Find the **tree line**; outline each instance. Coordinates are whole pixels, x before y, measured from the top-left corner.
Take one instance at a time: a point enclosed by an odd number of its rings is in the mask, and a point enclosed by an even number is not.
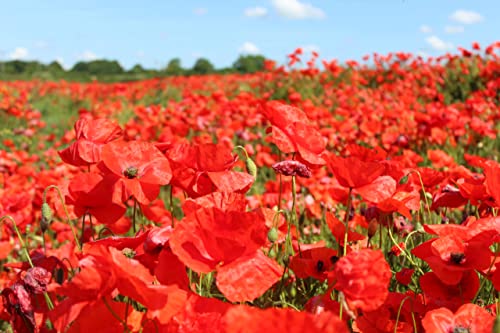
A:
[[[253,73],[263,70],[265,58],[261,55],[242,55],[229,67],[217,69],[207,58],[199,58],[191,68],[183,68],[180,58],[175,58],[169,61],[166,66],[160,69],[147,69],[138,64],[127,70],[116,60],[99,59],[90,61],[82,61],[75,63],[73,67],[67,70],[63,68],[61,64],[56,61],[46,64],[36,61],[28,61],[16,60],[0,62],[0,79],[27,79],[31,78],[54,79],[85,80],[98,78],[112,81],[115,79],[123,80],[162,76],[175,76],[202,75],[218,73]]]

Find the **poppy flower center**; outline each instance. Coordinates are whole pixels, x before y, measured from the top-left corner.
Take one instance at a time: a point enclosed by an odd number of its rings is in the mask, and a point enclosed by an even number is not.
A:
[[[320,260],[318,260],[316,266],[316,268],[319,273],[323,272],[325,267],[324,266],[324,262]]]
[[[330,262],[333,264],[335,264],[339,259],[339,257],[335,256],[331,256],[330,258]]]
[[[453,329],[452,333],[470,333],[470,330],[467,328],[462,326],[458,326]]]
[[[465,254],[463,253],[452,253],[450,257],[451,261],[456,264],[459,265],[463,263],[465,259]]]
[[[133,179],[137,177],[138,173],[138,168],[132,166],[125,169],[123,173],[125,177],[129,179]]]

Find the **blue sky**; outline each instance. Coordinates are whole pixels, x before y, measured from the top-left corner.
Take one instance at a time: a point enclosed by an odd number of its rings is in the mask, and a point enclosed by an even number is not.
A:
[[[287,55],[297,47],[319,51],[321,59],[360,60],[364,54],[404,51],[437,56],[460,46],[469,48],[474,40],[484,46],[500,39],[500,0],[494,0],[241,0],[165,0],[161,1],[99,0],[76,1],[58,0],[18,0],[3,2],[0,11],[2,30],[0,34],[0,60],[21,59],[49,62],[58,59],[66,68],[81,60],[91,60],[97,58],[118,59],[127,69],[138,63],[150,68],[162,68],[171,58],[180,57],[183,67],[190,67],[198,57],[206,57],[217,67],[230,66],[240,53],[260,53],[283,64]]]

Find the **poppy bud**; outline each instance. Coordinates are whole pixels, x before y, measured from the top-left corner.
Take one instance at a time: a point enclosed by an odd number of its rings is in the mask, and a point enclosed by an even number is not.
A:
[[[247,172],[253,177],[256,178],[257,176],[257,167],[255,163],[252,159],[248,158],[246,158],[245,163]]]
[[[399,184],[402,185],[406,184],[408,182],[409,178],[408,174],[404,176],[399,180]]]
[[[311,178],[311,170],[304,164],[294,160],[287,160],[285,161],[279,162],[272,165],[272,168],[278,173],[282,174],[286,176],[298,176],[306,178]]]
[[[378,224],[377,220],[374,219],[370,221],[368,227],[368,237],[371,238],[375,235],[378,229],[379,223]]]
[[[41,209],[42,213],[41,222],[41,228],[43,233],[48,229],[51,222],[52,222],[53,214],[52,210],[49,205],[45,202],[42,205]]]
[[[278,237],[278,232],[276,228],[274,227],[270,229],[267,235],[269,241],[273,243],[277,241]]]

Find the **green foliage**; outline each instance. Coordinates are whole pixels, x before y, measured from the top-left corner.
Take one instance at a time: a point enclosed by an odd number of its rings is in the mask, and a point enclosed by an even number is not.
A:
[[[199,58],[195,63],[191,71],[193,73],[191,74],[201,75],[210,74],[215,72],[215,69],[213,65],[208,59],[204,58]]]
[[[74,72],[82,72],[91,74],[95,75],[100,74],[119,74],[124,73],[124,70],[120,64],[115,60],[112,61],[108,60],[94,60],[89,62],[83,62],[81,61],[75,64],[71,71]]]
[[[241,55],[233,64],[233,69],[241,73],[253,73],[261,71],[264,69],[264,65],[265,57],[261,55]]]
[[[179,58],[175,58],[171,60],[170,60],[166,68],[165,69],[165,73],[168,75],[175,75],[173,76],[181,75],[185,74],[185,70],[184,70],[181,65],[181,61]]]

